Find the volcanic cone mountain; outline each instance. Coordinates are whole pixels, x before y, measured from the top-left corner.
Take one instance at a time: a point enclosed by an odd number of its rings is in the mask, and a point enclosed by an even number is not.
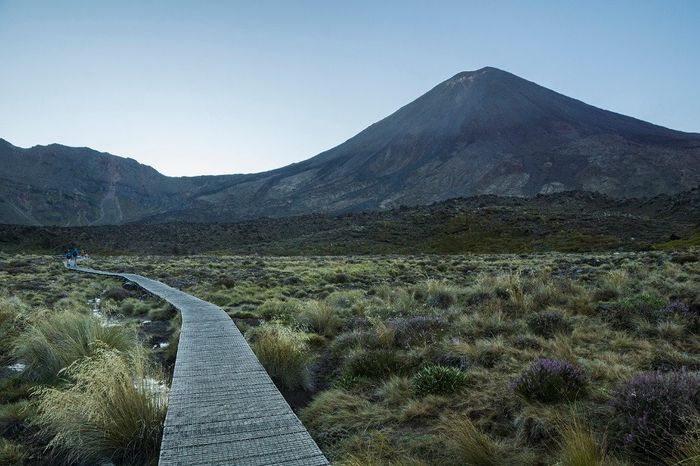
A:
[[[14,222],[25,223],[30,216],[34,223],[88,224],[128,221],[232,221],[267,216],[283,216],[317,212],[332,213],[393,208],[402,205],[422,205],[449,198],[485,194],[528,196],[567,190],[595,191],[619,198],[674,194],[700,185],[700,134],[679,132],[587,105],[501,70],[488,67],[476,71],[460,73],[340,145],[303,162],[260,174],[187,178],[170,178],[150,172],[148,184],[128,185],[140,176],[119,176],[126,163],[115,163],[109,184],[96,182],[93,191],[97,197],[78,216],[68,215],[60,222],[38,215],[26,199],[41,197],[42,186],[27,180],[9,192],[3,187],[0,193],[7,206],[0,205],[0,216],[12,211]],[[25,150],[14,148],[28,158],[41,156],[45,177],[54,172],[48,154],[53,146],[37,147]],[[9,178],[4,148],[0,147],[0,178]],[[153,169],[130,162],[129,170],[145,171]],[[108,211],[113,204],[121,209],[120,217]],[[138,212],[124,209],[138,199]],[[72,196],[73,189],[57,190],[64,196]],[[107,157],[94,152],[93,157]]]

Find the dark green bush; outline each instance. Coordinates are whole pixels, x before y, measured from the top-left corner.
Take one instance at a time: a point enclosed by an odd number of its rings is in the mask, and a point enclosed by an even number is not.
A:
[[[413,377],[411,387],[414,394],[421,397],[432,394],[437,395],[451,394],[457,391],[466,385],[467,381],[467,374],[456,368],[437,365],[432,365],[423,368]]]
[[[115,301],[120,302],[132,296],[131,292],[121,287],[114,287],[107,290],[104,294],[104,299],[110,299]]]

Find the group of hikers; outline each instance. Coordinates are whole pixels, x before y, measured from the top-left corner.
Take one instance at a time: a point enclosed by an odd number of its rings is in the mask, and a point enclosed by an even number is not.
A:
[[[68,251],[64,253],[65,260],[65,264],[67,267],[74,268],[76,267],[78,258],[87,258],[87,252],[76,247],[72,247]]]

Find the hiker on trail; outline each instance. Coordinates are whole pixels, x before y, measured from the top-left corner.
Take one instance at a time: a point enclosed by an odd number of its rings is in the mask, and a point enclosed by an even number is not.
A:
[[[72,248],[65,253],[67,267],[74,268],[76,267],[77,263],[77,259],[79,255],[79,251],[78,248]]]

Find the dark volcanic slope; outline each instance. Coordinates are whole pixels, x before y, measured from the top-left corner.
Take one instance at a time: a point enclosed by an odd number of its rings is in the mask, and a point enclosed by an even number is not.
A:
[[[174,221],[212,222],[324,212],[331,213],[392,208],[401,205],[420,205],[455,197],[485,194],[525,196],[569,190],[597,191],[618,198],[674,194],[700,185],[700,135],[675,131],[587,105],[495,68],[484,68],[478,71],[461,73],[440,84],[421,97],[342,144],[309,160],[268,172],[244,176],[168,179],[145,167],[137,166],[147,174],[120,177],[91,174],[95,183],[91,192],[82,191],[93,214],[79,217],[41,214],[34,206],[44,200],[43,185],[30,183],[0,192],[6,204],[0,204],[2,220],[26,223],[31,219],[44,223],[111,223],[137,220],[155,223]],[[72,199],[77,195],[70,184],[59,193]],[[42,173],[50,178],[55,173],[50,162]],[[4,163],[0,177],[11,180]],[[110,209],[113,199],[119,200],[120,210]],[[121,187],[133,178],[141,181]],[[30,149],[47,151],[51,147]]]
[[[0,225],[0,251],[10,252],[25,251],[60,253],[75,243],[95,254],[195,254],[218,253],[292,255],[327,254],[432,253],[566,251],[584,251],[618,249],[643,249],[675,238],[686,245],[700,244],[700,188],[673,196],[658,196],[654,198],[621,200],[590,192],[564,192],[525,198],[487,195],[449,200],[426,206],[406,207],[384,211],[346,214],[338,216],[314,214],[295,217],[266,218],[230,224],[175,223],[152,225],[137,224],[87,227],[45,227]]]
[[[235,176],[175,178],[165,176],[148,166],[140,164],[134,160],[98,152],[88,148],[74,148],[55,144],[24,149],[16,147],[0,138],[0,223],[44,225],[84,225],[117,224],[138,220],[148,215],[180,208],[194,193],[236,178]]]

